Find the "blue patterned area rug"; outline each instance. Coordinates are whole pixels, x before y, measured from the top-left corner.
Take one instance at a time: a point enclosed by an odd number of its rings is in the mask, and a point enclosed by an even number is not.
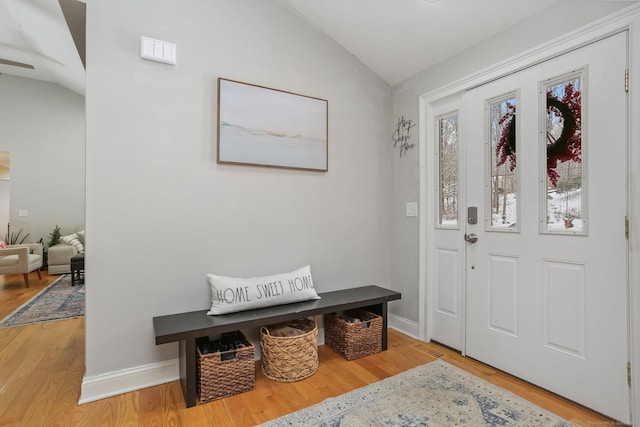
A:
[[[437,360],[335,398],[328,399],[318,404],[265,423],[262,427],[301,426],[345,427],[378,426],[511,426],[528,427],[551,426],[574,426],[567,421],[507,391],[441,360]]]
[[[16,326],[20,326],[28,324],[75,318],[84,316],[84,306],[85,292],[84,285],[71,286],[71,276],[67,274],[62,276],[0,322],[0,328]]]

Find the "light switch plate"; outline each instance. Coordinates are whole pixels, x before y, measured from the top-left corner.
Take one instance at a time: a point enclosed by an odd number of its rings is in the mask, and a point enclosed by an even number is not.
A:
[[[417,217],[418,215],[418,203],[416,202],[407,202],[406,205],[406,216],[409,217]]]
[[[176,65],[176,44],[154,39],[148,37],[142,36],[140,42],[140,58],[165,63],[167,64]]]
[[[21,217],[28,217],[28,210],[26,209],[19,209],[18,212],[18,216]]]

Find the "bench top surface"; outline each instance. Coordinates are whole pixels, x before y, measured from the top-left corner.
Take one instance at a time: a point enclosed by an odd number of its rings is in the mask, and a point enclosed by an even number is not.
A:
[[[275,323],[313,315],[365,306],[369,303],[372,305],[387,301],[397,300],[401,298],[401,293],[376,286],[366,286],[323,293],[319,294],[321,299],[274,306],[234,313],[212,316],[207,315],[208,310],[202,310],[154,317],[153,320],[157,344],[179,341],[187,338],[201,336],[216,332],[224,332],[236,329],[261,326],[268,322]]]

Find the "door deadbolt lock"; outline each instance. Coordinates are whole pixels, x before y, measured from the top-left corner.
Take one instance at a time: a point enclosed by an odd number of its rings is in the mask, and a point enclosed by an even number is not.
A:
[[[477,206],[469,206],[467,210],[467,221],[469,225],[477,224],[478,218],[478,210]]]
[[[472,233],[468,234],[465,234],[464,237],[465,241],[469,242],[470,243],[476,243],[478,239],[478,237],[476,234]]]

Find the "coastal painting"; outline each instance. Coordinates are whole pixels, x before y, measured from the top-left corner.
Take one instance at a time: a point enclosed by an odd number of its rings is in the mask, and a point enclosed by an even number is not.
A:
[[[224,163],[321,171],[328,171],[328,101],[321,99],[221,78],[218,81],[218,163]]]

